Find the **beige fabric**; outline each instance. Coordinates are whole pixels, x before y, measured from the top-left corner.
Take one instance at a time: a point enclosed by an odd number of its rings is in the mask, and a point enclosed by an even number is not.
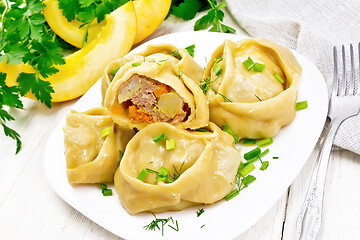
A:
[[[117,62],[119,69],[114,78],[110,81],[108,72],[115,68],[114,62],[106,71],[103,80],[103,89],[109,84],[105,95],[104,106],[108,108],[111,116],[116,123],[126,125],[132,128],[142,129],[149,124],[146,123],[133,122],[128,115],[128,111],[121,95],[119,98],[119,88],[129,79],[135,74],[148,77],[166,85],[170,87],[187,103],[191,113],[185,121],[179,124],[184,128],[196,129],[202,127],[207,126],[209,117],[208,103],[206,98],[198,86],[202,78],[203,70],[190,56],[186,50],[182,49],[178,49],[171,45],[167,44],[162,45],[149,46],[146,50],[138,54],[123,58]],[[178,54],[181,58],[181,60],[167,53],[175,52],[175,56]],[[138,66],[133,66],[133,63],[141,64]]]
[[[333,59],[332,52],[333,46],[341,47],[341,44],[345,44],[346,50],[349,51],[349,43],[355,44],[355,51],[357,51],[357,44],[360,38],[360,32],[357,27],[360,26],[360,1],[356,0],[320,0],[316,1],[296,0],[269,0],[265,2],[262,0],[254,0],[250,1],[240,0],[227,0],[228,9],[240,25],[253,37],[265,37],[276,42],[298,51],[311,59],[323,74],[328,86],[329,92],[331,91],[333,78]],[[354,152],[360,155],[360,115],[346,120],[340,127],[335,138],[334,144],[340,147]],[[356,72],[357,78],[359,73],[358,67],[356,64]],[[354,61],[358,60],[356,53]],[[349,65],[349,57],[347,60]]]
[[[66,125],[64,128],[64,134],[65,152],[67,168],[67,175],[69,183],[73,184],[82,183],[94,183],[113,182],[113,178],[115,171],[119,164],[119,150],[124,151],[127,143],[134,134],[133,130],[115,125],[105,108],[96,108],[80,113],[72,110],[67,116],[66,121]],[[108,136],[101,138],[101,131],[109,127],[112,130]]]
[[[240,155],[233,145],[233,137],[224,132],[213,123],[209,124],[210,132],[187,131],[166,123],[154,123],[139,131],[128,144],[123,158],[119,167],[115,174],[114,181],[116,190],[123,205],[131,214],[134,214],[145,211],[155,212],[173,210],[180,210],[191,205],[204,203],[209,204],[223,199],[234,187],[235,176],[240,162]],[[148,174],[143,182],[137,178],[142,169],[147,168],[157,171],[163,166],[170,170],[170,175],[175,173],[174,167],[178,172],[183,163],[180,174],[178,179],[171,183],[159,182],[155,184],[155,174]],[[154,142],[152,137],[160,135],[165,132],[167,139],[174,139],[176,144],[175,150],[165,150],[165,140]]]
[[[245,39],[235,43],[228,40],[216,49],[211,58],[205,71],[205,78],[210,78],[212,88],[208,90],[207,95],[209,99],[210,113],[210,120],[220,126],[228,124],[233,132],[238,136],[242,138],[255,138],[272,137],[276,135],[282,126],[289,124],[295,118],[295,105],[297,97],[298,81],[301,75],[301,68],[296,59],[289,49],[276,44],[266,39]],[[255,62],[265,64],[265,68],[262,72],[248,71],[242,63],[249,57]],[[213,70],[217,61],[223,70],[217,77]],[[285,81],[282,85],[274,76],[275,72]],[[223,96],[232,101],[226,100]]]

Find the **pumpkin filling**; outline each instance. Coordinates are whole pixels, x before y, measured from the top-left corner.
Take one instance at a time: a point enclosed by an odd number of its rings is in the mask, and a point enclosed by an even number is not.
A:
[[[173,124],[177,124],[186,120],[190,114],[190,110],[187,103],[169,86],[142,75],[135,74],[129,78],[119,89],[118,102],[124,106],[127,111],[129,118],[135,123],[144,123],[165,122]]]

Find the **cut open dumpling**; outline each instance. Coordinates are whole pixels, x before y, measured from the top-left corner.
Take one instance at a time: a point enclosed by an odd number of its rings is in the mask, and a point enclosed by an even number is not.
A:
[[[172,124],[178,124],[185,128],[195,129],[208,125],[208,110],[207,99],[202,93],[198,85],[204,70],[190,57],[186,50],[176,48],[170,45],[159,45],[157,46],[149,46],[144,52],[126,57],[110,64],[103,77],[102,88],[105,93],[104,106],[109,109],[110,114],[116,123],[128,125],[130,127],[140,129],[151,123],[160,122],[164,122]]]
[[[214,51],[205,71],[202,87],[206,93],[209,99],[210,115],[210,120],[220,126],[228,124],[234,133],[240,137],[247,138],[256,138],[271,137],[276,135],[282,126],[289,124],[295,118],[295,105],[297,97],[298,84],[301,74],[301,68],[291,51],[266,39],[246,39],[236,42],[227,40]]]
[[[113,123],[112,119],[108,114],[107,108],[95,108],[84,112],[77,112],[72,110],[67,116],[64,131],[65,153],[67,169],[67,175],[69,183],[73,184],[82,183],[94,183],[113,182],[113,178],[115,171],[119,164],[119,151],[124,151],[127,143],[134,134],[134,131],[126,127],[121,127]]]

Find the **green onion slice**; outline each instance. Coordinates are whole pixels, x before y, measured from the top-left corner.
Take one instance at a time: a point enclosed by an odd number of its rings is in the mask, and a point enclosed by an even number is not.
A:
[[[109,73],[113,76],[111,77],[114,77],[118,71],[120,67],[118,67],[116,68]]]
[[[107,136],[112,132],[112,128],[110,127],[108,127],[104,129],[101,131],[101,138],[105,138]]]
[[[251,163],[245,166],[241,169],[238,170],[240,171],[238,171],[240,175],[244,177],[249,174],[249,173],[255,169],[255,166]]]
[[[263,171],[266,170],[269,164],[269,162],[268,161],[264,161],[261,166],[260,169],[261,170]]]
[[[269,152],[269,149],[267,149],[265,150],[259,154],[259,157],[263,157],[265,155]]]
[[[254,65],[253,70],[256,72],[262,72],[264,70],[265,66],[265,64],[263,64],[256,62]]]
[[[230,128],[224,128],[223,131],[228,133],[233,136],[234,140],[234,144],[238,143],[240,140],[232,131]]]
[[[277,156],[273,157],[273,159],[279,159],[279,157],[275,157]]]
[[[261,147],[263,147],[269,145],[273,143],[273,139],[271,137],[267,137],[269,138],[266,138],[258,142],[258,146]]]
[[[167,138],[165,134],[166,133],[162,133],[162,134],[158,136],[152,137],[154,142],[156,142],[156,143],[162,140],[165,140]]]
[[[249,175],[247,176],[241,180],[242,182],[246,187],[251,183],[257,179],[253,176],[251,175]]]
[[[102,183],[100,183],[101,190],[102,189],[107,189],[107,185]]]
[[[140,66],[142,64],[139,62],[136,62],[132,63],[132,66],[137,67],[135,66]]]
[[[174,139],[168,139],[170,140],[166,140],[166,150],[171,150],[175,149],[176,146],[175,141]]]
[[[255,65],[254,61],[253,61],[249,56],[247,60],[243,62],[243,64],[248,71],[250,71]]]
[[[103,196],[112,196],[112,190],[110,189],[103,189],[102,192]]]
[[[216,76],[218,76],[222,73],[223,69],[221,67],[218,63],[215,63],[213,67],[213,71]]]
[[[244,154],[244,158],[245,160],[249,160],[259,156],[261,152],[261,149],[258,147]]]
[[[228,201],[233,198],[239,194],[239,190],[237,189],[235,189],[227,195],[225,197],[226,200]]]
[[[284,80],[276,73],[275,72],[273,76],[282,84],[284,83]]]
[[[209,129],[205,128],[198,128],[200,129],[196,129],[196,131],[205,132],[211,132]]]
[[[308,105],[307,101],[303,101],[301,102],[297,102],[295,108],[297,111],[300,110],[306,109],[308,106]]]
[[[247,138],[243,139],[243,144],[246,145],[251,146],[256,144],[256,139],[250,139]]]
[[[142,169],[138,176],[137,175],[137,179],[142,180],[140,181],[144,181],[144,180],[148,174],[149,173],[146,169]]]

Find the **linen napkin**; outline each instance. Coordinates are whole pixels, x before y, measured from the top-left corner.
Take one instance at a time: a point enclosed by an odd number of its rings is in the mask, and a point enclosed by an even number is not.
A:
[[[304,0],[254,0],[250,1],[246,0],[227,0],[227,8],[231,14],[243,29],[247,31],[250,36],[255,37],[265,37],[280,44],[296,50],[309,58],[319,69],[322,73],[327,83],[329,95],[332,88],[333,74],[333,46],[337,46],[338,50],[339,68],[342,72],[341,54],[340,50],[343,43],[345,45],[347,54],[349,57],[349,44],[353,42],[354,48],[355,62],[358,63],[358,51],[357,47],[360,40],[360,0],[318,0],[314,1]],[[334,144],[339,147],[360,154],[360,117],[359,115],[346,120],[339,129],[335,138]],[[356,77],[359,77],[359,69],[356,69]],[[349,71],[350,65],[348,62],[347,68]]]

